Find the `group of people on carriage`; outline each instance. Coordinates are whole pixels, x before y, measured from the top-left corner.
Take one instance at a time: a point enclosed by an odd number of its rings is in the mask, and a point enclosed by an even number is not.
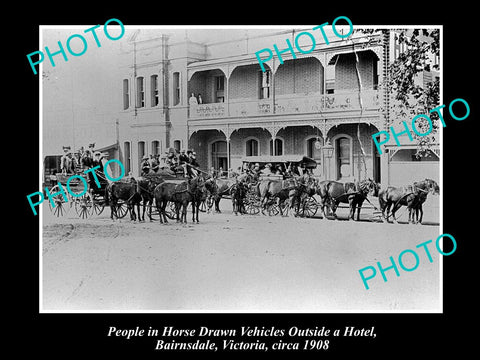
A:
[[[175,173],[180,170],[183,173],[184,177],[192,178],[198,175],[199,164],[196,158],[196,152],[190,149],[188,150],[182,149],[180,152],[172,148],[165,152],[165,156],[160,157],[160,154],[150,154],[150,156],[144,155],[141,164],[141,175],[156,174],[163,170],[167,170]]]
[[[64,175],[80,172],[85,169],[94,167],[98,165],[102,165],[101,161],[106,155],[98,151],[94,151],[95,143],[91,143],[86,150],[83,146],[77,151],[73,153],[70,146],[63,146],[63,154],[60,159],[60,165],[61,173]]]

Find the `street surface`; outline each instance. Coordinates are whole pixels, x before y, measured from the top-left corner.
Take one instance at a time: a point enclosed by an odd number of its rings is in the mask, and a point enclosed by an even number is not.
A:
[[[441,311],[440,257],[433,244],[440,233],[439,226],[432,221],[428,203],[425,212],[427,225],[411,225],[404,223],[408,218],[406,211],[400,219],[403,223],[390,225],[371,220],[372,210],[362,210],[361,222],[346,221],[347,209],[338,209],[339,220],[335,220],[256,215],[233,215],[230,200],[221,200],[222,214],[200,213],[200,224],[192,224],[190,210],[187,224],[130,221],[128,216],[115,222],[110,219],[110,209],[106,207],[103,213],[84,220],[79,219],[73,208],[61,218],[53,217],[47,205],[43,205],[43,237],[41,247],[41,302],[45,311],[151,311],[174,310],[190,311],[301,312],[340,312]],[[384,282],[377,267],[377,277],[369,281],[370,290],[366,290],[357,270],[380,262],[384,268],[391,266],[389,256],[394,257],[400,272],[399,278],[392,269],[386,272],[388,281]],[[404,249],[415,249],[421,262],[416,270],[407,273],[398,266],[398,256]],[[434,263],[429,262],[423,249],[416,249],[415,246],[430,239],[434,240],[430,248]],[[405,255],[404,266],[413,267],[413,258]]]

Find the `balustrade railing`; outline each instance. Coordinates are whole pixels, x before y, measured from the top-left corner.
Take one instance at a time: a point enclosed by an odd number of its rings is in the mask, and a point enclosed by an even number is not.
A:
[[[295,95],[287,96],[277,96],[274,104],[271,99],[252,99],[232,100],[229,104],[223,103],[212,103],[193,105],[190,106],[189,119],[196,119],[214,118],[229,117],[242,117],[281,114],[292,114],[315,113],[338,111],[359,110],[362,108],[365,110],[378,109],[380,105],[378,90],[369,89],[360,92],[356,91],[352,92],[341,92],[333,94],[314,94],[306,96]]]

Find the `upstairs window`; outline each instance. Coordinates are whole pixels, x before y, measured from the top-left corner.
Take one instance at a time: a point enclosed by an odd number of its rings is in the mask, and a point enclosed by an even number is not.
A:
[[[123,109],[125,110],[129,108],[129,83],[128,79],[124,79],[123,82]]]
[[[259,98],[262,99],[266,99],[270,98],[270,94],[271,76],[271,72],[272,71],[268,70],[264,72],[259,72],[260,80]]]
[[[137,77],[136,82],[137,93],[136,106],[137,108],[141,108],[145,107],[145,101],[144,82],[144,78],[142,77]]]
[[[216,76],[215,79],[215,89],[216,101],[217,103],[226,101],[225,100],[225,92],[224,94],[225,86],[225,76],[221,75],[223,76]]]
[[[159,100],[158,81],[158,75],[153,75],[150,77],[151,95],[151,106],[154,107],[158,105],[159,104]]]
[[[180,73],[178,72],[174,72],[173,75],[173,105],[178,105],[180,102]]]

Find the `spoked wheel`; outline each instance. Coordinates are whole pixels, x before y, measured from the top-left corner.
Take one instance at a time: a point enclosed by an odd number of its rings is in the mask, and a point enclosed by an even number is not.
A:
[[[69,203],[67,206],[66,202],[67,203],[64,198],[63,195],[60,194],[52,198],[54,204],[53,207],[51,201],[48,201],[49,207],[51,212],[57,217],[63,216],[69,211],[72,206],[72,199],[67,199]],[[60,189],[58,185],[56,185],[50,189],[50,193],[52,194],[56,193],[60,191]]]
[[[280,204],[282,212],[282,213],[284,216],[288,216],[290,207],[288,201],[285,201]]]
[[[316,200],[312,197],[309,197],[303,201],[302,202],[299,209],[296,213],[297,216],[305,217],[310,218],[308,217],[313,217],[316,213],[318,209],[318,204]]]
[[[103,198],[96,194],[93,195],[92,210],[93,210],[92,213],[96,215],[100,215],[103,211],[105,207],[105,202]]]
[[[260,207],[258,203],[254,202],[248,202],[244,204],[245,210],[249,215],[255,215],[259,213],[260,211]]]
[[[80,218],[85,219],[92,215],[92,213],[93,201],[91,196],[87,191],[85,194],[80,197],[75,199],[75,201],[74,206],[77,214]]]
[[[271,216],[275,216],[279,214],[280,212],[279,205],[276,203],[272,203],[267,206],[268,215]]]
[[[127,204],[123,202],[118,202],[120,203],[117,203],[116,211],[118,219],[119,218],[124,218],[126,215],[128,211],[128,209]]]
[[[207,210],[207,200],[205,200],[200,203],[199,211],[204,212],[208,211]]]

